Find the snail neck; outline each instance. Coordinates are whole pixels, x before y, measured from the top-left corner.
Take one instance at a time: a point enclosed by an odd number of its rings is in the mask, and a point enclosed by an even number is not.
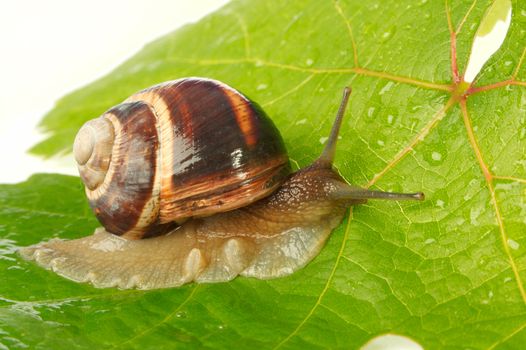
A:
[[[358,204],[364,204],[370,199],[399,200],[423,200],[424,196],[422,192],[414,193],[396,193],[370,190],[347,184],[343,178],[327,163],[315,161],[312,165],[291,174],[279,189],[270,196],[244,209],[257,216],[272,222],[277,222],[300,226],[305,224],[323,222],[335,217],[342,219],[346,207]]]
[[[314,228],[332,230],[343,218],[347,204],[339,200],[333,200],[327,195],[339,180],[339,175],[328,168],[308,167],[290,175],[285,181],[282,186],[269,196],[237,210],[217,214],[212,216],[194,220],[201,229],[214,236],[229,237],[237,236],[244,237],[266,237],[279,235],[290,230],[308,231]]]
[[[350,203],[332,198],[331,193],[338,188],[338,184],[345,184],[340,176],[330,168],[318,166],[314,164],[290,175],[278,190],[271,195],[243,209],[243,210],[267,221],[285,226],[295,227],[309,225],[313,223],[326,222],[335,217],[341,219],[345,209]]]

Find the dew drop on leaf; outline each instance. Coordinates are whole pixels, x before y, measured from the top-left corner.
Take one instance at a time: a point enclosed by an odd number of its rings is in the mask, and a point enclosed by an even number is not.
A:
[[[380,90],[379,95],[383,95],[384,94],[390,90],[394,84],[395,83],[391,81],[389,82]]]
[[[437,142],[433,144],[432,151],[428,153],[424,153],[424,158],[429,164],[434,165],[439,165],[443,163],[446,158],[447,154],[447,151],[441,142]]]
[[[385,42],[392,38],[394,34],[396,31],[396,26],[393,26],[381,34],[381,41],[384,42]]]
[[[433,238],[429,238],[425,240],[424,243],[424,244],[428,245],[436,242],[437,241]]]
[[[477,225],[479,224],[478,219],[483,210],[482,208],[478,207],[472,207],[470,211],[470,221],[471,225]]]
[[[187,316],[186,312],[182,311],[178,311],[180,312],[177,312],[175,316],[180,319],[183,319],[187,317]]]
[[[371,118],[374,116],[375,111],[375,107],[371,107],[370,108],[369,107],[367,111],[367,115],[370,119]]]
[[[518,250],[520,248],[520,244],[514,240],[510,238],[507,241],[508,246],[512,249],[514,250]]]

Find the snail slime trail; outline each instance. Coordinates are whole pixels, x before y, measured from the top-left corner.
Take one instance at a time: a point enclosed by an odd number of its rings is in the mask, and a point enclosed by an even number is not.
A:
[[[303,267],[318,254],[333,229],[340,224],[348,206],[364,203],[369,199],[424,200],[423,193],[394,193],[373,191],[349,185],[332,169],[336,143],[351,90],[346,88],[326,145],[319,158],[310,165],[291,174],[287,155],[281,135],[269,117],[255,104],[234,89],[218,81],[202,78],[185,78],[163,83],[140,91],[94,120],[88,121],[80,130],[74,142],[74,154],[90,205],[103,227],[96,229],[93,235],[74,240],[53,240],[20,249],[22,256],[69,279],[80,282],[90,282],[96,287],[111,287],[149,289],[179,286],[193,281],[200,283],[229,281],[239,275],[264,279],[286,276]]]

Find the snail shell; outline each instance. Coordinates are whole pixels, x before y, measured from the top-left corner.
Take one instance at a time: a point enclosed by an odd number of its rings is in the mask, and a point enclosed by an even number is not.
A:
[[[81,178],[85,182],[87,196],[94,213],[107,231],[131,239],[152,237],[163,233],[190,217],[202,217],[245,206],[275,191],[289,173],[288,159],[282,138],[275,126],[262,110],[240,93],[218,81],[201,78],[187,78],[160,84],[134,94],[124,102],[110,109],[99,118],[87,122],[78,133],[73,147]]]

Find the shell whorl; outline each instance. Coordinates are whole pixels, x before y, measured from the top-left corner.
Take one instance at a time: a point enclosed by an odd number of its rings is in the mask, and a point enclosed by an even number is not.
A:
[[[138,101],[122,103],[110,109],[100,117],[86,123],[79,132],[74,149],[81,176],[86,186],[85,191],[91,207],[99,220],[108,231],[131,239],[159,233],[165,229],[157,224],[159,211],[159,152],[160,148],[155,114],[148,104]],[[107,152],[108,147],[92,134],[93,125],[108,125],[113,132],[113,141],[111,149],[111,154],[104,177],[100,176],[103,181],[97,179],[96,186],[92,185],[95,181],[88,179],[87,182],[81,172],[85,170],[85,165],[80,165],[85,159],[87,154],[92,153],[92,159],[99,148]]]
[[[115,137],[114,133],[114,129],[110,121],[104,118],[97,118],[86,123],[79,131],[75,139],[73,149],[74,156],[77,163],[79,172],[82,179],[88,189],[93,190],[100,186],[103,182],[107,172],[111,159],[113,146]]]

